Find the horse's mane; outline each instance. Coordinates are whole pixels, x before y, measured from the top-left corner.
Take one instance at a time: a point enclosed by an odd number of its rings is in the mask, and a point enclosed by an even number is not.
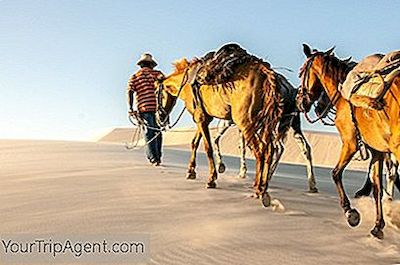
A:
[[[348,73],[355,67],[357,63],[353,61],[350,61],[350,58],[342,60],[331,54],[321,52],[317,52],[316,54],[306,60],[306,61],[300,69],[299,77],[301,78],[301,82],[303,83],[308,66],[310,60],[312,60],[317,56],[321,56],[323,60],[323,67],[322,71],[325,73],[329,73],[332,77],[335,82],[340,83],[344,82]]]
[[[188,61],[187,58],[184,58],[177,60],[174,62],[172,64],[174,68],[174,74],[180,74],[184,72],[188,67],[192,66],[198,62],[199,62],[199,59],[196,57],[195,57],[190,61]]]
[[[345,80],[348,73],[355,67],[356,63],[347,59],[344,60],[340,59],[333,55],[325,54],[323,57],[323,69],[322,69],[324,73],[330,73],[334,81],[338,83],[343,83]]]

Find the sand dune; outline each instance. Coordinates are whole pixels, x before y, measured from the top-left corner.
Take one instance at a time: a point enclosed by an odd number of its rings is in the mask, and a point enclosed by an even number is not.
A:
[[[357,202],[363,217],[361,226],[355,229],[348,228],[338,205],[336,197],[321,193],[312,195],[288,187],[272,186],[270,191],[274,199],[275,210],[262,208],[259,201],[251,198],[251,179],[241,180],[228,172],[218,180],[219,189],[208,190],[204,188],[207,167],[201,166],[199,170],[200,178],[194,181],[185,181],[184,176],[187,156],[173,160],[166,149],[163,167],[155,168],[146,164],[142,150],[127,151],[118,144],[36,141],[0,141],[1,177],[0,208],[1,215],[0,234],[11,233],[45,234],[49,233],[62,235],[77,234],[85,235],[94,234],[149,233],[151,237],[151,259],[148,264],[321,264],[392,264],[400,262],[398,221],[398,201],[393,202],[391,207],[386,210],[389,222],[385,230],[386,240],[379,241],[368,236],[373,223],[373,207],[368,199]]]
[[[305,135],[312,147],[313,161],[316,166],[329,167],[334,167],[339,157],[341,146],[341,141],[339,135],[335,133],[327,133],[308,131],[304,131]],[[163,134],[164,138],[164,144],[171,147],[188,149],[190,145],[191,140],[194,135],[194,129],[188,128],[171,130]],[[304,164],[304,159],[297,144],[292,136],[292,132],[290,130],[285,146],[285,151],[282,157],[281,161],[287,163],[300,164]],[[225,134],[221,141],[221,149],[223,154],[232,155],[239,155],[239,136],[238,131],[235,127],[231,127]],[[116,128],[98,139],[101,142],[122,143],[129,142],[131,138],[133,130],[132,128]],[[361,169],[364,170],[368,167],[368,162],[364,161],[359,161],[353,160],[347,168],[357,170]],[[217,132],[217,128],[212,128],[211,131],[214,136]],[[251,152],[248,150],[247,154],[249,157],[253,157]],[[200,150],[202,150],[202,146],[201,144]]]

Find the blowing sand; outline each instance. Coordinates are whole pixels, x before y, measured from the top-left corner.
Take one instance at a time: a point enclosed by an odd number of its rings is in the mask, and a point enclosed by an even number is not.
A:
[[[187,157],[178,160],[169,158],[166,150],[163,168],[153,168],[146,163],[142,150],[127,151],[120,145],[92,143],[37,141],[0,141],[1,180],[0,203],[1,222],[0,233],[56,234],[67,235],[146,233],[151,235],[151,259],[147,264],[338,264],[400,264],[399,201],[386,204],[387,224],[384,241],[380,241],[370,237],[369,233],[374,221],[374,209],[371,199],[355,201],[362,213],[362,224],[354,230],[347,226],[335,196],[322,193],[310,195],[302,191],[282,186],[271,186],[274,208],[262,208],[260,202],[251,197],[251,179],[242,180],[226,173],[218,181],[219,189],[205,190],[206,167],[200,167],[198,180],[188,181],[184,179]]]

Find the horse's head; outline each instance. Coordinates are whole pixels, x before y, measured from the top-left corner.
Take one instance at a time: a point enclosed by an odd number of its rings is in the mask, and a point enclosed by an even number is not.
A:
[[[314,102],[321,98],[321,96],[324,92],[324,89],[322,85],[322,80],[320,79],[324,64],[324,60],[332,54],[334,47],[324,52],[313,50],[307,45],[303,44],[304,55],[305,54],[307,58],[305,62],[301,68],[299,76],[301,80],[301,85],[297,97],[297,106],[300,111],[304,112],[308,112]]]
[[[166,77],[161,78],[157,80],[156,84],[157,90],[156,89],[157,103],[157,110],[159,121],[160,123],[164,124],[168,122],[169,115],[176,103],[178,97],[183,87],[187,82],[187,70],[189,66],[189,62],[184,58],[174,63],[175,71],[171,74]]]

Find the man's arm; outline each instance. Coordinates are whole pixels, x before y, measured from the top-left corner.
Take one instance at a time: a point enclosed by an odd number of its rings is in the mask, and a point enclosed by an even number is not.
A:
[[[129,110],[128,111],[129,113],[133,113],[134,94],[135,90],[134,81],[134,75],[132,75],[129,80],[128,82],[127,89],[128,107]]]
[[[165,76],[161,71],[157,70],[153,70],[153,73],[152,74],[154,79],[159,81],[164,79],[165,77]]]

